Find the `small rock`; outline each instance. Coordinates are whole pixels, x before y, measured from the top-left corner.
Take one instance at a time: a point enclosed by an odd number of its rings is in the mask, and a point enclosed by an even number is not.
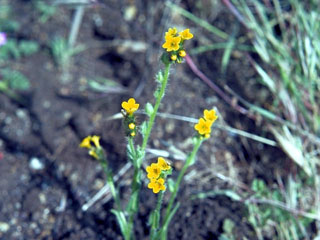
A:
[[[31,229],[36,229],[37,228],[37,224],[33,222],[33,223],[30,224]]]
[[[46,202],[46,195],[42,193],[39,194],[39,199],[41,203],[41,204],[45,204]]]
[[[175,129],[175,125],[173,121],[170,121],[166,124],[165,129],[167,133],[173,133]]]
[[[66,119],[70,119],[72,115],[72,113],[68,111],[65,111],[63,114],[63,118]]]
[[[50,101],[44,101],[43,103],[43,107],[46,109],[48,109],[52,106],[51,105]]]
[[[124,13],[124,19],[127,21],[132,21],[135,17],[137,13],[137,9],[136,7],[132,5],[133,6],[129,6],[125,8]]]
[[[26,118],[27,114],[26,111],[25,111],[22,109],[18,109],[16,112],[16,116],[21,119],[22,119]]]
[[[7,232],[8,231],[10,227],[8,223],[4,222],[0,222],[0,232]]]
[[[42,170],[44,169],[44,165],[40,159],[36,157],[32,157],[30,161],[29,166],[32,170]]]
[[[103,187],[105,182],[104,181],[100,179],[96,179],[94,183],[93,187],[95,190],[99,190]]]
[[[57,212],[64,212],[64,209],[65,211],[67,200],[66,202],[66,197],[63,195],[60,201],[60,205],[55,209]]]

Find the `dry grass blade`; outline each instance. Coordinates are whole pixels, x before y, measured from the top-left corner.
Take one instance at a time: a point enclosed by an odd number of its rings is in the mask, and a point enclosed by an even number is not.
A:
[[[299,138],[295,137],[292,135],[287,127],[283,126],[282,130],[278,129],[275,127],[270,127],[271,130],[284,152],[286,152],[289,157],[303,169],[308,176],[312,176],[312,170],[311,165],[309,161],[304,154],[304,150],[302,146],[301,142],[299,142]]]

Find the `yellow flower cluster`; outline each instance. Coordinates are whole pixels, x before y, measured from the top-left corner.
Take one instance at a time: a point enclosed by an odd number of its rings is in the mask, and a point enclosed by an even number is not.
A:
[[[194,129],[198,131],[199,135],[204,136],[202,137],[208,138],[210,137],[211,129],[212,124],[215,122],[218,117],[216,114],[215,110],[209,110],[205,109],[204,112],[204,116],[201,118],[199,120],[197,124],[195,124]]]
[[[139,106],[138,102],[137,104],[134,98],[130,98],[127,102],[125,101],[122,102],[122,105],[121,105],[124,110],[125,124],[126,132],[127,136],[129,136],[134,137],[136,134],[136,129],[135,118],[133,113],[138,110]]]
[[[90,136],[90,135],[83,139],[79,146],[83,148],[88,148],[89,150],[89,155],[97,159],[98,159],[98,155],[96,150],[101,148],[100,143],[100,136],[95,136],[97,135]],[[91,141],[94,145],[94,146],[91,145]]]
[[[171,169],[171,167],[164,158],[160,157],[159,157],[157,163],[153,163],[149,166],[146,168],[147,174],[147,176],[150,181],[149,185],[148,183],[148,188],[153,190],[154,193],[159,193],[159,191],[163,191],[166,189],[165,184],[165,180],[163,177],[163,171],[167,171]]]
[[[166,32],[165,37],[165,42],[162,46],[167,52],[171,52],[170,57],[171,61],[181,63],[183,58],[186,56],[186,52],[183,47],[184,41],[187,40],[194,38],[192,33],[190,33],[190,29],[186,29],[178,33],[177,29],[175,28],[169,28],[168,32]]]

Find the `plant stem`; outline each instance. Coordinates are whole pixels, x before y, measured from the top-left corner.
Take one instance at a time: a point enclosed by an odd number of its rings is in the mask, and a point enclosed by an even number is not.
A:
[[[141,147],[141,151],[143,155],[143,156],[140,157],[138,163],[139,169],[140,167],[145,154],[145,149],[147,145],[148,141],[154,122],[156,116],[162,99],[164,95],[168,80],[169,72],[171,64],[169,63],[167,64],[165,64],[165,69],[163,79],[162,79],[159,93],[156,99],[156,102],[154,106],[154,109],[151,115],[147,124],[147,128],[146,131]]]
[[[131,188],[132,191],[129,202],[128,216],[129,214],[128,228],[128,232],[131,234],[133,227],[134,216],[138,209],[138,199],[137,199],[139,194],[140,184],[139,169],[137,165],[137,153],[134,144],[133,138],[129,137],[128,140],[128,144],[129,150],[131,154],[132,160],[131,158],[134,168],[134,173]]]
[[[140,151],[142,155],[137,154],[137,152],[134,146],[133,139],[131,138],[128,139],[129,148],[132,155],[132,160],[134,168],[134,173],[132,185],[132,191],[129,203],[131,204],[129,211],[129,223],[128,221],[129,232],[131,232],[133,227],[134,216],[138,210],[138,199],[140,188],[140,178],[141,174],[138,173],[141,171],[141,166],[145,155],[145,151],[151,131],[162,99],[164,95],[166,87],[168,80],[170,67],[170,63],[165,65],[164,75],[161,83],[159,93],[156,99],[156,104],[155,102],[154,110],[150,116],[147,126],[146,132],[144,136]]]
[[[134,146],[134,142],[132,137],[128,137],[128,144],[129,150],[132,155],[132,159],[131,159],[133,163],[133,165],[136,165],[137,157],[136,150]]]
[[[158,198],[157,205],[154,211],[153,216],[151,230],[151,236],[150,234],[151,240],[157,239],[156,238],[156,234],[158,227],[159,229],[160,215],[162,214],[160,214],[162,202],[163,201],[164,191],[160,191]]]
[[[110,188],[111,193],[114,199],[118,210],[122,210],[121,209],[120,199],[113,180],[113,175],[110,169],[109,169],[107,160],[105,155],[102,149],[101,150],[98,155],[99,157],[98,159],[103,169],[107,179],[107,182]]]
[[[139,207],[138,202],[139,204],[138,199],[140,187],[140,183],[139,182],[140,180],[139,170],[140,169],[135,166],[134,167],[134,173],[133,180],[131,188],[132,188],[132,192],[130,198],[129,203],[131,203],[131,205],[128,212],[129,216],[128,226],[129,228],[129,232],[131,233],[133,228],[134,216],[138,210]]]
[[[185,164],[180,172],[174,187],[174,189],[171,196],[170,197],[169,203],[167,207],[165,216],[164,220],[164,224],[167,221],[169,216],[172,209],[172,207],[178,191],[179,189],[180,184],[188,168],[194,160],[194,159],[203,140],[198,138],[197,137],[196,143],[195,143],[192,151],[188,157],[185,163]]]

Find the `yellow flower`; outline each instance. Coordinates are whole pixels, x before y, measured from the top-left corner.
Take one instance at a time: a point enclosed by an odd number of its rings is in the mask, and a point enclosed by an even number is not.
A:
[[[100,148],[100,142],[99,144],[100,138],[100,136],[99,136],[93,135],[95,136],[92,136],[91,140],[94,144],[96,147],[96,148]]]
[[[210,134],[211,132],[211,122],[207,121],[206,122],[204,118],[200,118],[197,124],[194,126],[195,130],[197,130],[198,131],[200,135]]]
[[[164,184],[165,180],[162,178],[158,178],[160,179],[151,179],[149,185],[148,183],[148,188],[153,190],[153,193],[157,193],[161,190],[165,190],[166,188]]]
[[[135,128],[135,124],[133,123],[131,123],[128,125],[129,129],[133,130]]]
[[[131,132],[130,135],[133,137],[136,135],[135,132]]]
[[[185,50],[180,50],[179,52],[179,56],[184,57],[186,56],[186,54]]]
[[[158,161],[157,164],[160,168],[162,170],[170,170],[171,168],[171,167],[164,158],[160,157],[158,157]]]
[[[177,55],[173,54],[175,55],[171,55],[171,60],[173,61],[177,60]]]
[[[151,165],[146,168],[147,174],[148,172],[147,177],[150,179],[154,179],[152,178],[156,179],[160,176],[161,172],[161,169],[157,164],[153,163]]]
[[[211,122],[211,124],[215,122],[218,117],[216,114],[215,110],[213,110],[213,109],[209,111],[210,110],[205,109],[204,112],[204,119],[207,121]]]
[[[175,37],[177,33],[177,29],[175,27],[173,28],[169,28],[165,35],[165,39],[167,39],[169,37]]]
[[[122,102],[122,107],[129,115],[133,114],[137,109],[138,111],[139,105],[140,104],[137,104],[134,98],[131,98],[127,101],[129,102]]]
[[[83,148],[89,148],[90,150],[91,146],[91,142],[90,144],[91,138],[91,136],[87,136],[87,137],[83,139],[79,146]]]
[[[166,37],[166,42],[161,46],[166,49],[167,49],[167,52],[173,51],[177,51],[180,47],[179,44],[181,41],[181,37],[173,37],[170,36]]]
[[[184,31],[180,32],[179,31],[179,36],[184,40],[188,40],[192,38],[193,38],[193,34],[189,32],[191,30],[189,29],[185,29]]]
[[[92,149],[89,151],[89,155],[95,158],[95,159],[99,159],[98,155],[97,154],[94,149]]]

